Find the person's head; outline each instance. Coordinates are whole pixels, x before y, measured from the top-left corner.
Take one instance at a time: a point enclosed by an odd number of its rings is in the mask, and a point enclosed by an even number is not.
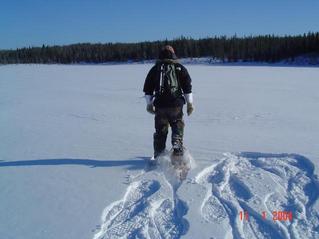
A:
[[[159,57],[160,60],[166,59],[170,59],[174,60],[178,58],[177,57],[174,50],[172,46],[168,45],[167,45],[163,47],[160,52]]]

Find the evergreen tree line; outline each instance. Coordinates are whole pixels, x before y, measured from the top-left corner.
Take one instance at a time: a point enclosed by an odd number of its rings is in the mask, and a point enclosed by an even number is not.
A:
[[[14,50],[0,50],[0,64],[31,63],[60,63],[64,64],[77,63],[99,63],[119,61],[139,61],[156,59],[162,46],[168,44],[172,45],[175,49],[176,53],[179,58],[206,57],[211,57],[224,62],[235,62],[240,61],[253,62],[275,62],[286,59],[293,59],[298,56],[309,54],[319,54],[319,32],[316,33],[310,32],[307,34],[292,36],[277,36],[271,35],[240,37],[235,36],[231,37],[222,36],[205,38],[196,40],[191,38],[182,37],[172,40],[132,43],[114,43],[98,44],[82,43],[63,46],[49,46],[21,48]]]

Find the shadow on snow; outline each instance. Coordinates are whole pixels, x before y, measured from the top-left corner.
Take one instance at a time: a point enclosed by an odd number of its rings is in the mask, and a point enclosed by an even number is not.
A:
[[[69,165],[73,165],[88,166],[92,168],[99,167],[118,167],[123,166],[128,168],[126,169],[135,170],[144,169],[146,164],[147,157],[137,157],[132,159],[124,160],[105,160],[83,159],[64,158],[58,159],[44,159],[32,160],[10,161],[0,161],[0,167],[7,167],[30,166],[52,166]]]

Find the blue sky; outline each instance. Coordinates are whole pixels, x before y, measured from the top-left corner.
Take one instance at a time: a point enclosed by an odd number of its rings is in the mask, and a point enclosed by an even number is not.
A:
[[[182,35],[197,38],[218,35],[232,35],[236,33],[238,36],[264,34],[298,34],[310,31],[319,31],[319,0],[230,0],[208,1],[200,0],[163,0],[159,1],[133,0],[129,1],[119,0],[46,0],[0,0],[0,49],[7,49],[28,46],[41,46],[42,44],[59,45],[83,42],[134,42],[148,40],[161,40],[166,38],[171,39]]]

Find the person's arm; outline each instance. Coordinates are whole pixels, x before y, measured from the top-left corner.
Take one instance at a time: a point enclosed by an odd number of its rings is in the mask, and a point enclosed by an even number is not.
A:
[[[187,70],[184,66],[181,65],[180,78],[180,82],[182,90],[185,95],[187,94],[191,94],[192,92],[192,81],[190,76]]]
[[[144,83],[143,92],[146,94],[144,95],[149,95],[153,96],[153,94],[155,90],[156,74],[156,65],[152,67],[148,73]]]
[[[155,88],[155,79],[154,81],[155,73],[155,67],[153,67],[149,72],[145,80],[144,84],[143,91],[145,94],[145,98],[147,106],[146,108],[149,113],[154,114],[155,112],[155,110],[153,104],[153,95]]]
[[[187,70],[184,66],[181,65],[180,80],[181,87],[183,91],[185,99],[187,103],[187,114],[189,115],[193,112],[194,108],[193,103],[192,84],[192,81],[190,76]]]

